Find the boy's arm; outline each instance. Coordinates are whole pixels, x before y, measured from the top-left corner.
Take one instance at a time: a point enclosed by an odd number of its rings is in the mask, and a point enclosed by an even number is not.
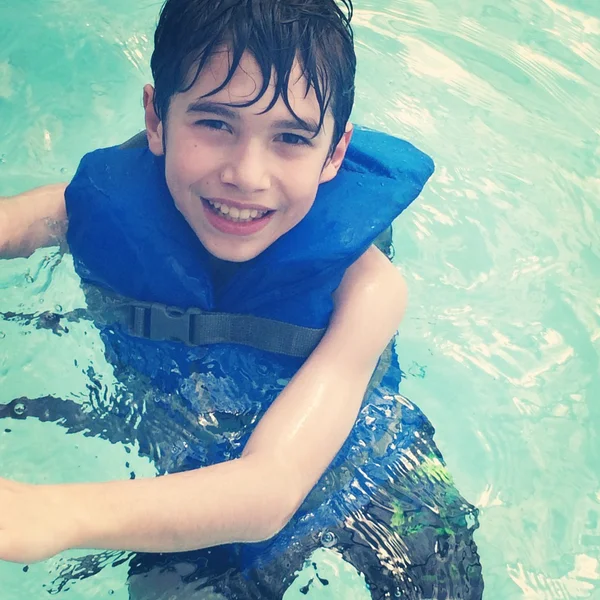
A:
[[[257,425],[240,459],[184,473],[143,480],[52,486],[35,486],[0,480],[0,559],[28,562],[44,558],[69,547],[87,547],[147,551],[182,551],[237,541],[250,542],[270,538],[285,525],[325,470],[346,439],[354,423],[370,378],[380,355],[394,334],[403,315],[406,301],[405,284],[395,267],[375,248],[370,248],[348,271],[336,295],[336,306],[332,321],[322,341]]]
[[[66,184],[60,183],[45,186],[11,197],[0,197],[0,258],[27,257],[40,247],[59,245],[64,246],[67,221],[64,194]]]

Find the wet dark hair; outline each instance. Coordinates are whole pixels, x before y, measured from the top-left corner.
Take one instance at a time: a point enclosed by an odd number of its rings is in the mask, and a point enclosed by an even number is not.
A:
[[[265,94],[272,79],[276,87],[272,101],[265,112],[271,109],[280,97],[292,114],[301,124],[306,125],[291,108],[288,96],[288,84],[294,61],[298,59],[307,83],[307,91],[314,89],[320,108],[319,131],[327,111],[331,109],[334,119],[332,152],[342,136],[353,106],[356,65],[352,31],[350,23],[353,11],[352,0],[227,0],[167,0],[162,8],[154,39],[155,44],[151,65],[155,85],[154,108],[159,118],[165,122],[172,96],[190,89],[215,52],[226,46],[230,52],[230,69],[225,82],[205,96],[216,94],[229,84],[244,53],[249,52],[257,62],[262,76],[262,86],[253,99],[237,107],[251,106]]]

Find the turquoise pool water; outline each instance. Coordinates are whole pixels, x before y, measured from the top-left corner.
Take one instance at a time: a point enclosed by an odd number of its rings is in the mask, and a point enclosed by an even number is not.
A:
[[[397,342],[407,376],[402,391],[423,409],[437,429],[437,441],[462,494],[481,509],[478,538],[489,600],[600,598],[600,209],[600,4],[595,0],[510,0],[500,3],[459,0],[449,3],[414,0],[358,0],[355,25],[360,63],[355,121],[407,138],[436,158],[437,172],[423,195],[396,224],[396,262],[409,281],[411,305]],[[71,176],[82,153],[94,147],[117,143],[142,128],[140,89],[149,78],[151,34],[159,3],[107,0],[0,0],[0,196]],[[106,389],[114,384],[95,331],[82,325],[63,338],[16,323],[0,322],[0,403],[22,395],[88,395],[90,364]],[[35,481],[84,480],[152,473],[152,467],[123,448],[80,435],[65,436],[58,427],[27,422],[0,427],[0,475]],[[29,259],[0,262],[0,311],[30,312],[78,306],[83,302],[69,262],[43,250]],[[0,564],[2,599],[45,598],[69,557],[33,566],[26,573],[18,566]],[[59,593],[59,598],[124,598],[125,566],[110,568]],[[319,557],[332,574],[341,571],[335,590],[312,588],[309,597],[365,598],[361,578],[327,556]]]

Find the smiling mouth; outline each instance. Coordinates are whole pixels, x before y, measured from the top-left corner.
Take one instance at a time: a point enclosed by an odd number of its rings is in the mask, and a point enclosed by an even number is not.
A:
[[[269,210],[262,210],[246,208],[242,209],[219,202],[206,199],[204,199],[210,210],[226,220],[237,223],[247,223],[259,220],[275,211]]]

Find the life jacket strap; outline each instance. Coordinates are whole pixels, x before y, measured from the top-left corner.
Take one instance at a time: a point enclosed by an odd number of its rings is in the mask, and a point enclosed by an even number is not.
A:
[[[157,341],[177,341],[192,346],[208,345],[218,343],[229,343],[246,345],[265,351],[296,357],[307,357],[319,343],[326,330],[309,328],[269,319],[248,315],[204,311],[196,308],[183,309],[158,303],[138,302],[131,301],[121,305],[125,319],[120,321],[131,335]]]

